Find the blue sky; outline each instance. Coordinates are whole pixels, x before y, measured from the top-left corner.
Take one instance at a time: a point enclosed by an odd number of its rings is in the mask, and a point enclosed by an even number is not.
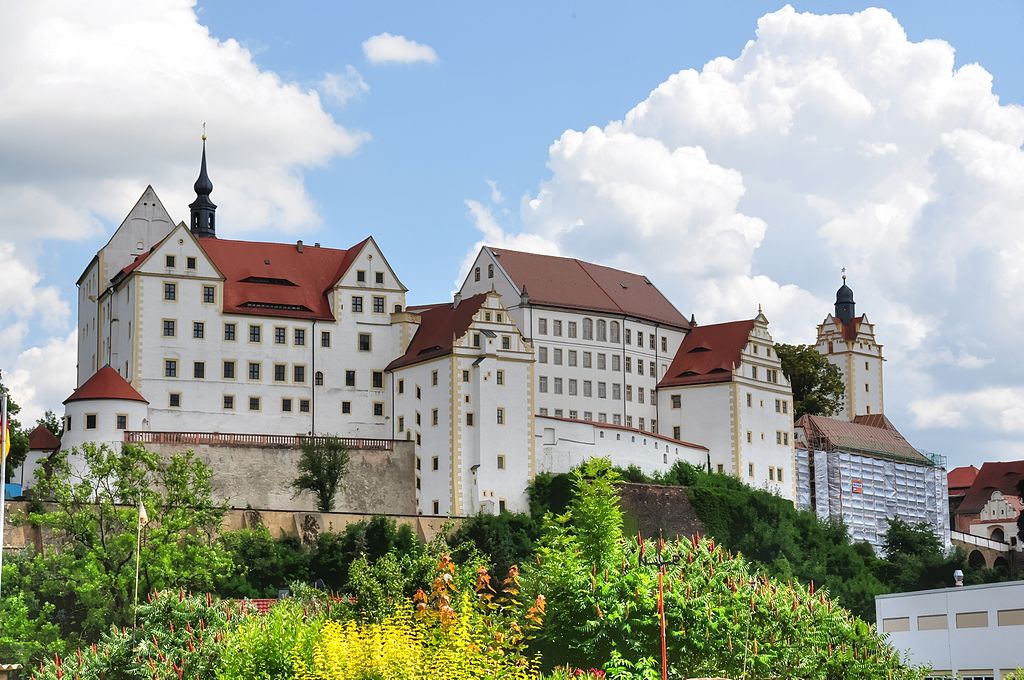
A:
[[[185,218],[198,163],[200,123],[208,121],[210,165],[221,236],[286,241],[300,238],[342,248],[372,233],[410,291],[410,304],[448,297],[468,256],[481,241],[581,257],[647,273],[684,313],[709,323],[752,315],[762,303],[778,340],[808,343],[830,307],[842,265],[886,348],[886,411],[918,446],[948,454],[955,463],[1024,456],[1024,370],[1016,368],[1014,332],[1024,317],[1018,289],[1024,215],[1024,72],[1024,5],[1018,2],[889,2],[881,14],[849,2],[765,3],[410,3],[134,2],[111,0],[105,12],[89,12],[69,0],[51,0],[12,10],[0,33],[0,89],[9,105],[0,138],[0,198],[8,207],[0,221],[0,265],[12,273],[0,288],[0,364],[28,413],[58,407],[73,381],[74,280],[149,182],[176,219]],[[364,42],[385,33],[414,41],[437,58],[404,63],[370,59]]]

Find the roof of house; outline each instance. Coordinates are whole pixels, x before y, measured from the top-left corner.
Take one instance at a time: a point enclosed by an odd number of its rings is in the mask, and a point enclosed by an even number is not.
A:
[[[301,250],[294,244],[230,240],[215,238],[199,238],[198,243],[214,265],[225,276],[223,311],[229,313],[321,320],[335,320],[327,293],[347,271],[369,238],[363,240],[347,250],[304,245]],[[113,280],[122,279],[140,266],[158,248],[158,244],[121,270]]]
[[[991,497],[992,491],[998,490],[1006,496],[1015,496],[1020,495],[1017,486],[1020,480],[1024,478],[1024,460],[1004,462],[985,462],[980,468],[974,481],[957,510],[957,514],[978,514]]]
[[[75,401],[103,399],[132,400],[148,403],[146,399],[125,380],[118,372],[108,365],[101,368],[72,393],[63,403],[65,404]]]
[[[689,329],[689,322],[645,276],[571,258],[536,254],[491,247],[487,247],[520,290],[526,288],[530,301],[536,304],[629,316],[684,329]]]
[[[406,366],[448,355],[452,352],[454,339],[462,336],[467,332],[475,314],[483,304],[487,297],[488,293],[481,293],[461,300],[458,304],[446,303],[419,307],[420,324],[405,353],[393,361],[385,369],[390,371]]]
[[[731,380],[734,367],[740,362],[742,350],[748,342],[750,333],[754,326],[754,319],[694,327],[685,337],[658,387],[664,387],[724,382]]]
[[[963,466],[955,468],[947,474],[947,480],[949,495],[964,495],[969,488],[973,483],[978,474],[979,469],[972,465],[970,466]]]
[[[848,323],[833,314],[829,314],[824,323],[825,325],[831,320],[841,332],[844,340],[850,342],[855,341],[859,332],[861,324],[864,320],[864,315],[853,317]]]
[[[60,439],[56,436],[44,425],[40,424],[29,433],[28,439],[29,449],[34,450],[52,451],[60,448]]]
[[[552,416],[548,415],[538,415],[535,417],[550,420],[573,423],[578,423],[592,426],[596,428],[617,430],[629,432],[633,434],[649,437],[673,444],[704,451],[709,451],[708,447],[703,445],[674,438],[663,434],[655,433],[627,426],[605,422]]]
[[[886,418],[884,427],[821,416],[804,415],[795,423],[795,427],[804,430],[806,440],[811,448],[817,450],[841,450],[886,458],[894,458],[910,462],[932,465],[932,461],[912,446]]]

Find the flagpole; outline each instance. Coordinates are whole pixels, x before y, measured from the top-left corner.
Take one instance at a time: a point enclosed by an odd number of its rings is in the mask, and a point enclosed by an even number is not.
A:
[[[142,512],[142,500],[140,496],[139,503],[139,509],[137,525],[136,567],[135,572],[134,602],[133,611],[133,628],[137,627],[137,618],[138,598],[139,580],[140,568],[141,546]]]
[[[2,576],[6,496],[6,463],[9,427],[7,421],[7,413],[8,403],[6,390],[0,385],[0,602],[2,602]]]

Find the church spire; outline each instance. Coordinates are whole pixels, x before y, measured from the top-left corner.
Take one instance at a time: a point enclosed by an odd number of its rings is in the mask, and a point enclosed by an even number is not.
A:
[[[835,316],[845,324],[849,324],[853,319],[855,315],[855,303],[852,289],[846,283],[846,270],[844,266],[842,273],[843,284],[837,291],[835,305]]]
[[[209,196],[213,189],[213,185],[207,173],[205,123],[202,137],[203,147],[200,173],[194,185],[194,189],[197,195],[196,200],[189,205],[191,213],[191,232],[198,237],[205,237],[216,238],[215,227],[215,217],[216,205],[211,201]]]

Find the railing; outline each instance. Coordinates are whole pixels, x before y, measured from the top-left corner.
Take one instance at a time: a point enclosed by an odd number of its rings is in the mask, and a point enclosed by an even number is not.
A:
[[[950,540],[956,541],[1003,552],[1009,551],[1012,547],[1007,543],[1001,542],[967,533],[954,530],[950,532]]]
[[[124,431],[124,443],[192,445],[229,446],[276,448],[298,448],[305,442],[320,444],[330,441],[336,441],[351,449],[390,451],[394,451],[394,439],[373,439],[292,435],[225,433],[134,431],[133,431]]]

